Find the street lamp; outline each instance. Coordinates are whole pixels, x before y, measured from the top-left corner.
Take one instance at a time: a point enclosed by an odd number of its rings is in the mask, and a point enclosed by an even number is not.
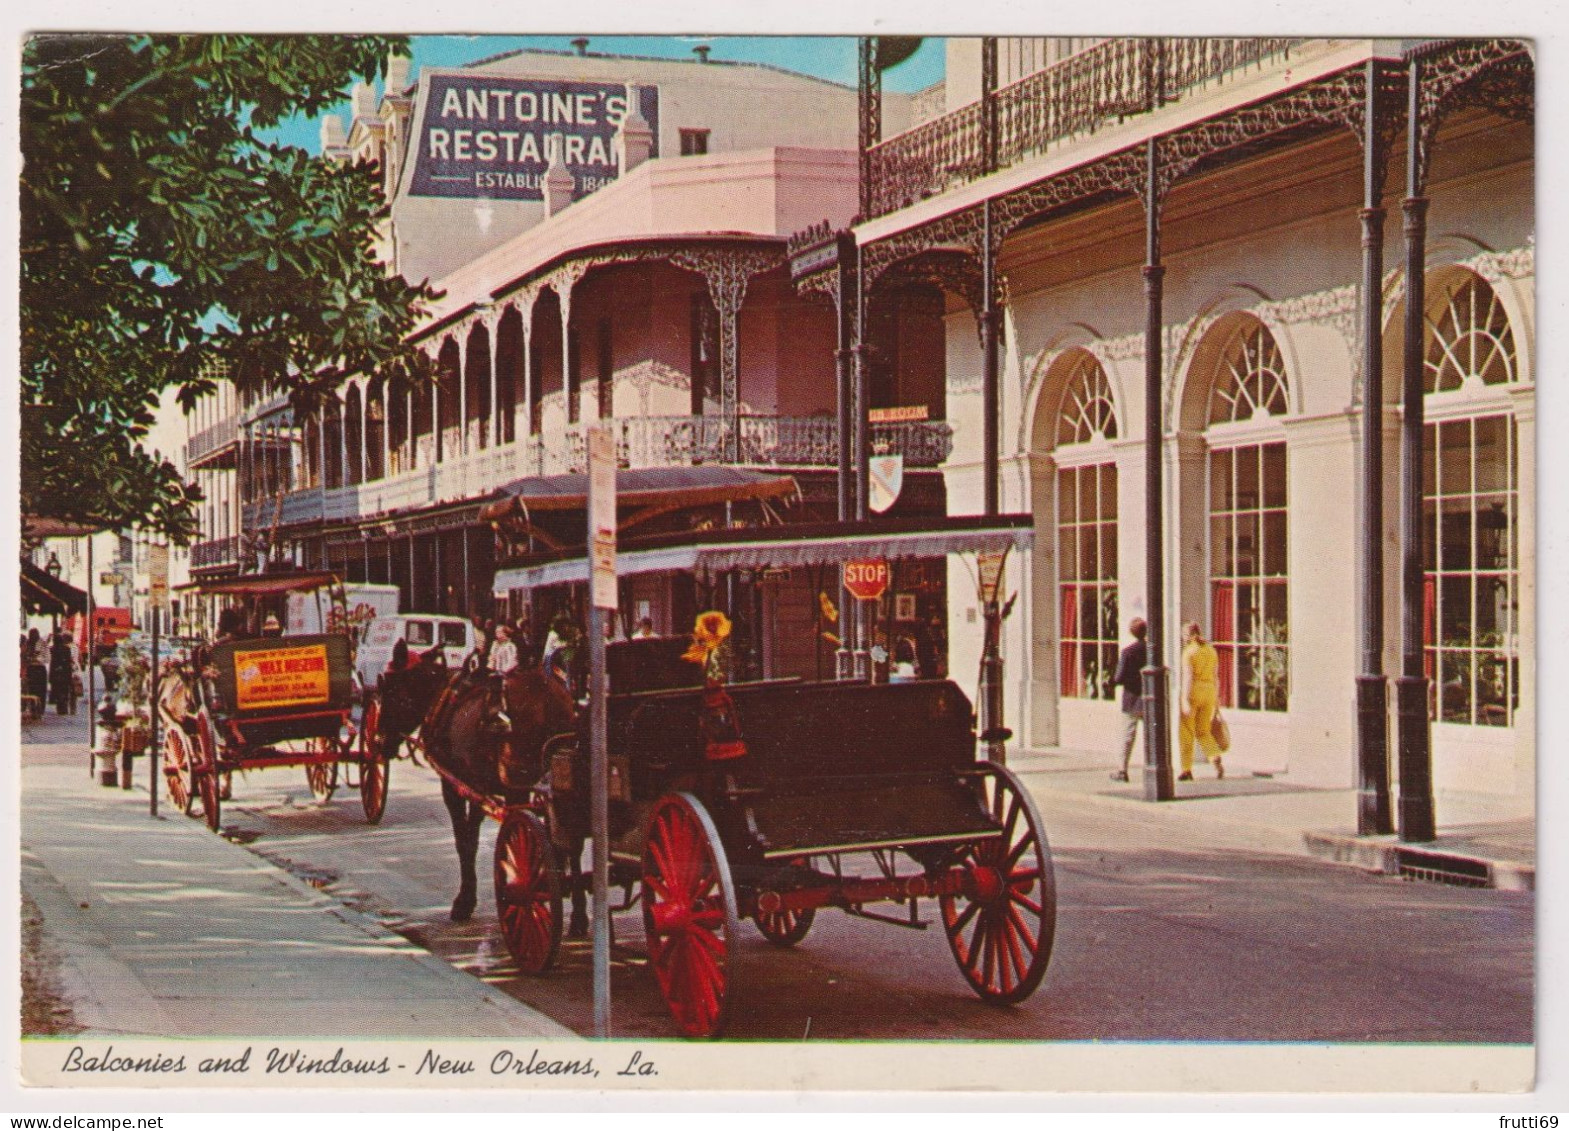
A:
[[[58,581],[63,570],[62,564],[55,552],[51,551],[48,561],[45,567],[46,572]]]

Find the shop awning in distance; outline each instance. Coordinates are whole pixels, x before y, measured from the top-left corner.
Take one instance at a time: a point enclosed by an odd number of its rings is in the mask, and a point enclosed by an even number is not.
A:
[[[24,610],[31,614],[50,615],[85,614],[87,609],[87,593],[55,577],[25,558],[19,559],[21,597]]]
[[[623,541],[618,548],[615,566],[620,577],[677,570],[711,575],[733,570],[756,570],[839,563],[856,559],[883,558],[894,560],[945,556],[954,553],[999,553],[1009,548],[1028,549],[1033,539],[1034,518],[1026,514],[1009,515],[787,524],[749,528],[723,528]],[[578,550],[569,554],[537,555],[504,563],[496,572],[494,591],[587,581],[587,561]]]

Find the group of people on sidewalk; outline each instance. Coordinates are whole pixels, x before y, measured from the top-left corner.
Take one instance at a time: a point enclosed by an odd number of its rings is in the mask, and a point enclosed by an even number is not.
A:
[[[1218,652],[1207,642],[1197,621],[1185,625],[1178,700],[1180,719],[1178,742],[1181,770],[1178,781],[1193,781],[1193,749],[1196,741],[1208,763],[1213,765],[1217,778],[1224,778],[1223,748],[1214,731],[1219,707]],[[1132,619],[1128,630],[1135,640],[1121,651],[1112,686],[1121,689],[1122,732],[1120,769],[1110,775],[1114,781],[1128,782],[1131,757],[1143,717],[1143,670],[1148,663],[1147,624],[1142,618]]]

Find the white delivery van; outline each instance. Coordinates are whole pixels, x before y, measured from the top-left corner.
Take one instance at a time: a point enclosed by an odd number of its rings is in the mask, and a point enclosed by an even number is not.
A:
[[[350,582],[344,584],[345,602],[352,623],[362,625],[376,617],[397,614],[399,605],[399,591],[396,585]],[[314,635],[325,631],[324,619],[330,616],[333,605],[330,591],[323,590],[289,594],[287,601],[285,635]]]
[[[380,675],[387,669],[398,639],[406,641],[410,654],[417,656],[437,646],[442,648],[449,668],[459,668],[478,645],[477,633],[473,625],[464,618],[431,614],[410,613],[379,616],[366,623],[357,652],[357,669],[362,683],[367,689],[374,688]]]

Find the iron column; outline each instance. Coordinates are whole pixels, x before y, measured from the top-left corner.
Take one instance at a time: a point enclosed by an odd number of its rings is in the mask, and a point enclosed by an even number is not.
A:
[[[1408,74],[1407,180],[1404,213],[1406,295],[1403,344],[1403,392],[1401,510],[1402,558],[1402,674],[1397,683],[1399,726],[1398,751],[1400,786],[1398,804],[1399,837],[1402,841],[1433,841],[1436,829],[1432,785],[1428,685],[1424,663],[1424,571],[1423,528],[1425,233],[1428,202],[1424,195],[1423,136],[1420,59],[1411,59]]]
[[[1144,199],[1146,211],[1146,263],[1143,269],[1146,301],[1145,358],[1146,563],[1148,603],[1147,630],[1147,665],[1143,670],[1143,702],[1145,713],[1145,770],[1143,778],[1145,800],[1170,800],[1175,797],[1169,746],[1168,676],[1164,661],[1165,598],[1164,593],[1163,512],[1162,312],[1164,267],[1161,262],[1160,229],[1159,154],[1157,141],[1152,138],[1146,144],[1146,173]]]
[[[836,306],[837,320],[837,391],[836,404],[838,424],[837,518],[842,522],[849,521],[855,513],[852,428],[854,417],[855,348],[857,333],[855,316],[858,291],[856,260],[858,249],[852,234],[844,231],[838,237]],[[840,642],[835,654],[835,679],[846,680],[853,676],[851,631],[852,597],[840,584],[838,605],[840,612],[838,631]]]
[[[984,513],[990,517],[999,513],[999,317],[991,203],[989,198],[982,205],[982,305],[980,324],[982,355]],[[1010,735],[1004,724],[1003,662],[1000,646],[1002,620],[1000,582],[991,592],[982,594],[985,628],[979,690],[983,708],[982,739],[987,743],[992,761],[1005,761],[1005,742]],[[995,52],[995,41],[990,41]]]
[[[1385,160],[1379,93],[1380,66],[1371,59],[1366,64],[1363,149],[1364,163],[1364,199],[1361,211],[1363,354],[1362,408],[1361,609],[1361,672],[1356,680],[1358,775],[1357,826],[1359,835],[1387,834],[1393,831],[1388,750],[1388,700],[1382,653],[1384,644],[1383,466],[1382,279],[1385,211],[1382,202]]]

